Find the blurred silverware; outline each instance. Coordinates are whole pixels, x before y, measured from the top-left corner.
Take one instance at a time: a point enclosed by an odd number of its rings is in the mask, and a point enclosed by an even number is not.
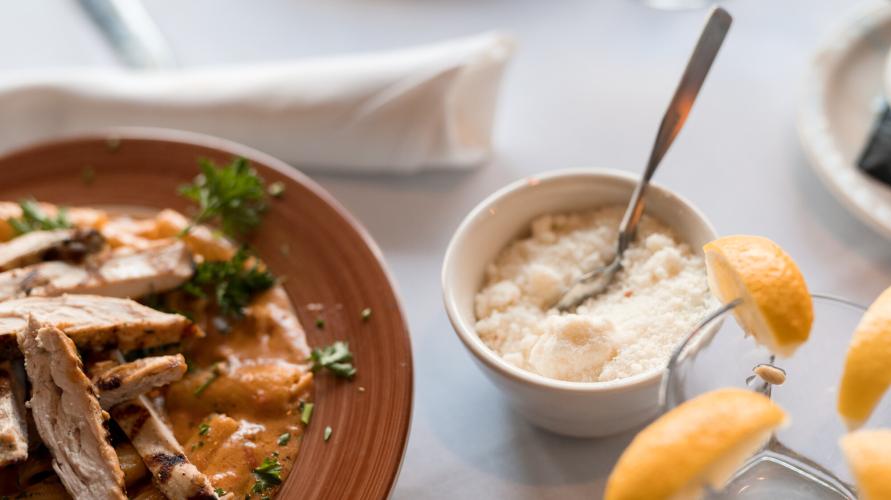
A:
[[[157,26],[139,0],[78,0],[81,5],[109,42],[123,63],[134,69],[169,69],[177,66],[174,55]]]

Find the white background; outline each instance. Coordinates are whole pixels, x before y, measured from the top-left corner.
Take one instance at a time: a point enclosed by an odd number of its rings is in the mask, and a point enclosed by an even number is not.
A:
[[[595,440],[569,440],[534,429],[515,415],[472,363],[448,324],[440,299],[439,270],[445,247],[458,222],[479,200],[498,187],[526,175],[569,166],[595,166],[640,171],[659,121],[701,24],[704,12],[665,12],[648,9],[634,0],[317,0],[295,1],[148,0],[146,4],[185,67],[392,48],[498,28],[514,33],[521,45],[506,78],[497,124],[497,155],[489,166],[469,173],[433,173],[410,177],[313,176],[361,220],[381,246],[398,283],[412,330],[416,383],[414,422],[404,466],[394,494],[395,498],[598,498],[614,461],[631,435]],[[891,245],[846,213],[811,174],[799,147],[794,122],[801,87],[813,49],[854,0],[735,0],[724,4],[735,16],[735,24],[683,133],[656,176],[656,181],[679,191],[706,212],[721,233],[756,233],[775,239],[797,259],[814,291],[833,292],[866,304],[891,282]],[[0,4],[0,69],[116,64],[114,55],[73,1],[29,0]]]

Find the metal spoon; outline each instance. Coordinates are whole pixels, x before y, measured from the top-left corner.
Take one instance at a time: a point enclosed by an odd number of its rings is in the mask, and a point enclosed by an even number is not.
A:
[[[644,194],[650,180],[665,154],[682,128],[709,70],[712,65],[732,22],[732,16],[723,8],[715,7],[711,11],[673,97],[663,118],[646,168],[634,191],[619,227],[618,243],[615,256],[609,264],[585,273],[570,286],[555,305],[560,311],[570,311],[589,298],[598,295],[606,289],[621,266],[623,253],[634,239],[635,231],[644,210]]]

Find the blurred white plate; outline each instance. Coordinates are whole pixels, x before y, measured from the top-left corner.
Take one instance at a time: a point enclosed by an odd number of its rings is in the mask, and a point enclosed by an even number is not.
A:
[[[859,218],[887,237],[891,238],[891,188],[860,172],[856,166],[856,161],[869,136],[874,122],[883,104],[883,80],[888,53],[891,48],[891,3],[880,1],[862,5],[842,21],[840,25],[817,51],[806,81],[798,118],[798,127],[800,140],[814,170],[840,202]]]

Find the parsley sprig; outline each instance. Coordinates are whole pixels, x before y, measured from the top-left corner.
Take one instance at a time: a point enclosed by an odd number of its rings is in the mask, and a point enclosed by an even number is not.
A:
[[[311,352],[309,360],[312,361],[312,371],[315,372],[322,369],[327,369],[339,377],[344,378],[351,378],[355,375],[357,370],[352,363],[353,357],[346,342],[336,340],[333,344],[319,348],[314,348]]]
[[[260,493],[273,487],[279,485],[282,481],[281,477],[282,467],[275,456],[271,456],[265,458],[259,467],[255,468],[252,472],[256,479],[256,482],[252,488],[252,493]]]
[[[262,212],[266,209],[266,192],[262,179],[244,158],[235,158],[228,166],[218,167],[213,161],[205,159],[200,162],[201,174],[190,184],[181,186],[179,190],[180,194],[198,204],[199,211],[188,227],[182,231],[186,235],[194,225],[210,222],[218,224],[226,235],[236,238],[243,236],[260,224]]]
[[[67,212],[65,208],[60,208],[54,218],[44,213],[39,204],[33,200],[22,200],[19,202],[22,212],[22,217],[9,219],[9,223],[17,235],[23,234],[34,231],[59,229],[73,227],[67,217]]]
[[[245,308],[255,294],[267,290],[275,284],[275,277],[256,261],[247,266],[250,255],[246,249],[242,248],[228,261],[205,261],[198,265],[191,279],[181,288],[190,295],[201,298],[213,297],[222,315],[239,318],[243,316]]]

